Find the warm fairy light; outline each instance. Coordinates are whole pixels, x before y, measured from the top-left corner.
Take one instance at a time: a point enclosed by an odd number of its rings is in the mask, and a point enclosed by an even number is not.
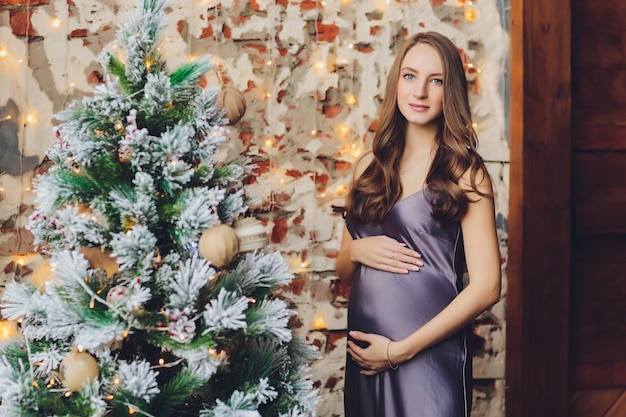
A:
[[[266,147],[271,148],[274,146],[274,140],[271,138],[267,138],[264,143]]]
[[[16,322],[11,320],[0,320],[0,341],[6,341],[12,338],[18,334],[19,330]]]
[[[78,352],[82,353],[85,350],[83,346],[79,345],[77,347]]]
[[[135,414],[136,412],[134,408],[135,407],[133,407],[129,405],[128,408],[128,413],[131,415]]]
[[[162,358],[161,357],[158,361],[159,365],[162,366],[165,364],[165,360]]]
[[[80,173],[80,171],[81,171],[79,167],[75,167],[74,169],[73,167],[73,171],[76,173]]]
[[[326,328],[326,325],[324,317],[320,316],[318,316],[314,318],[314,320],[313,325],[314,329],[319,330]]]
[[[147,70],[149,71],[151,70],[152,62],[152,61],[148,59],[148,60],[145,61],[145,65]]]
[[[118,121],[115,125],[115,129],[117,130],[121,130],[123,128],[123,124],[122,123]]]
[[[257,301],[255,298],[251,297],[250,296],[249,301],[250,303],[255,304]]]
[[[113,382],[115,385],[119,385],[121,381],[119,377],[115,377],[113,380]]]
[[[4,48],[0,48],[0,58],[5,58],[7,56],[7,52]]]
[[[337,186],[337,193],[338,195],[342,195],[348,192],[348,188],[345,184],[341,184]]]
[[[217,350],[213,348],[209,348],[208,350],[210,355],[215,358],[216,357],[218,356]]]
[[[357,103],[357,99],[354,95],[350,94],[348,94],[345,99],[346,104],[347,104],[351,106],[355,105]]]
[[[0,118],[0,122],[4,121],[11,120],[11,115],[8,115],[2,118]]]
[[[340,125],[338,128],[339,131],[341,135],[346,136],[349,134],[350,130],[350,128],[346,125]]]
[[[51,19],[51,23],[52,27],[57,28],[59,28],[61,25],[61,21],[58,17],[54,17]]]
[[[209,277],[209,281],[213,281],[217,278],[217,274],[214,274]]]
[[[478,15],[478,13],[476,9],[472,8],[468,8],[465,12],[464,15],[467,21],[472,22],[473,22],[477,19]]]
[[[326,193],[325,192],[321,192],[319,196],[323,198],[327,197],[326,196]]]
[[[475,129],[478,127],[478,124],[475,122],[472,123],[472,128]]]
[[[350,3],[350,0],[340,0],[340,3],[344,5],[346,5]]]
[[[320,3],[324,8],[326,5],[327,4],[323,1],[321,1]]]
[[[463,6],[465,4],[465,0],[456,0],[457,6]]]
[[[93,298],[92,297],[89,304],[89,308],[92,309],[95,307],[95,299]]]
[[[64,396],[69,398],[72,394],[72,392],[73,391],[69,390],[64,394]]]
[[[24,189],[26,192],[30,192],[31,191],[31,187],[27,187]]]
[[[317,133],[317,129],[316,131],[315,129],[311,131],[311,135],[316,135]]]
[[[271,59],[266,61],[266,65],[270,66],[271,64],[272,66],[272,62],[273,63]]]
[[[264,99],[268,99],[271,98],[271,93],[269,91],[265,91],[264,95],[263,96]]]
[[[34,115],[32,114],[28,114],[26,117],[26,122],[30,124],[31,124],[35,123],[36,119]]]
[[[319,70],[320,70],[324,69],[325,65],[323,61],[318,61],[315,65],[315,67]]]

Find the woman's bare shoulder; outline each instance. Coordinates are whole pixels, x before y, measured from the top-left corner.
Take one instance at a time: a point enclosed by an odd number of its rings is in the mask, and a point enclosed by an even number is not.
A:
[[[372,161],[374,158],[374,153],[370,150],[368,150],[359,156],[354,165],[354,169],[353,176],[354,178],[358,178],[362,174]]]

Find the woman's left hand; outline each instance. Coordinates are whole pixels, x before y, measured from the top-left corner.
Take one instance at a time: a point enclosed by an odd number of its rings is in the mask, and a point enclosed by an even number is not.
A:
[[[352,339],[369,344],[366,348],[359,347],[354,341],[350,340],[347,342],[348,346],[347,351],[352,358],[362,369],[361,374],[371,376],[390,369],[389,362],[387,356],[387,349],[390,342],[389,338],[380,335],[365,333],[357,331],[350,331],[349,335]]]

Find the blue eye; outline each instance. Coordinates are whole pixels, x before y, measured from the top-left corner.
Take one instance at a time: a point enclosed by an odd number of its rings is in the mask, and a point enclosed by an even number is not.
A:
[[[431,82],[437,85],[443,85],[443,80],[438,78],[434,78],[436,79],[432,79]]]
[[[403,77],[404,79],[411,80],[415,78],[415,76],[413,74],[407,73],[403,75]]]

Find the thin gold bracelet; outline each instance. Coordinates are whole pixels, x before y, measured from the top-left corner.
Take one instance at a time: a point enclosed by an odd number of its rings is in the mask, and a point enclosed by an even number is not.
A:
[[[389,348],[392,341],[390,340],[389,340],[386,351],[387,357],[387,361],[390,368],[391,369],[395,370],[399,368],[399,364],[398,364],[394,366],[391,362],[389,356]]]

